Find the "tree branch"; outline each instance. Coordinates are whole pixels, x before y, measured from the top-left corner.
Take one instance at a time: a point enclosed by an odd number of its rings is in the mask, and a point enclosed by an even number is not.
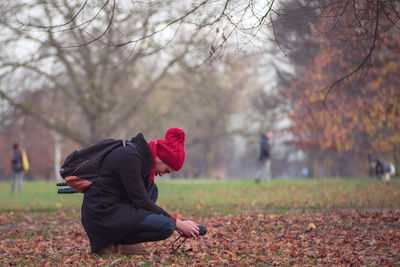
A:
[[[79,132],[74,130],[66,125],[61,123],[53,117],[49,119],[42,115],[47,112],[41,111],[39,107],[32,107],[28,105],[18,102],[13,99],[6,93],[0,89],[0,97],[4,99],[8,102],[13,106],[23,111],[37,119],[48,128],[49,128],[61,134],[62,135],[67,136],[73,140],[81,144],[88,144],[90,139],[86,136],[83,135]]]
[[[322,90],[326,91],[326,92],[323,103],[326,108],[328,109],[327,105],[326,104],[328,95],[330,94],[334,87],[336,87],[338,84],[347,79],[359,71],[364,65],[371,56],[374,49],[375,49],[376,43],[378,39],[379,18],[380,14],[380,9],[379,0],[378,1],[376,9],[376,20],[375,25],[374,36],[372,42],[372,44],[367,55],[365,56],[363,60],[356,68],[340,78],[334,82],[328,87]]]
[[[71,19],[66,22],[59,24],[49,26],[41,25],[30,23],[24,23],[20,21],[17,18],[17,22],[24,26],[39,28],[47,29],[51,29],[63,27],[68,25],[74,22],[80,13],[83,11],[87,4],[88,0],[85,0],[85,2],[79,9],[71,18]],[[108,4],[109,1],[107,1],[105,5],[103,7]]]

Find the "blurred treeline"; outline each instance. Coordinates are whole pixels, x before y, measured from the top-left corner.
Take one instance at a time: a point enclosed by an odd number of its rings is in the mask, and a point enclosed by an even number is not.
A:
[[[153,30],[160,25],[165,25],[175,17],[188,18],[178,12],[187,12],[182,8],[177,10],[173,0],[151,6],[141,5],[121,6],[113,12],[112,23],[107,23],[111,11],[99,12],[97,5],[85,7],[86,16],[93,14],[93,20],[76,20],[82,6],[78,2],[62,1],[62,5],[49,6],[39,2],[34,5],[27,5],[20,2],[1,4],[0,96],[2,100],[0,114],[0,180],[9,176],[12,143],[18,142],[27,150],[31,165],[28,177],[34,179],[54,179],[61,160],[73,150],[105,138],[118,138],[129,139],[141,131],[148,141],[161,138],[169,127],[182,127],[187,133],[187,158],[184,168],[174,177],[255,177],[260,167],[258,160],[258,144],[260,133],[274,129],[272,165],[274,177],[299,177],[301,169],[306,166],[311,176],[359,176],[368,174],[368,153],[378,155],[399,165],[400,130],[399,79],[398,73],[400,50],[398,29],[384,12],[378,14],[380,24],[372,24],[376,17],[367,13],[378,6],[361,5],[349,10],[345,5],[331,5],[321,8],[322,1],[305,1],[283,0],[271,18],[277,43],[266,42],[268,38],[258,38],[253,47],[238,37],[229,36],[235,27],[207,22],[213,17],[211,9],[197,17],[196,24],[184,20],[161,31]],[[353,76],[336,82],[353,70],[357,70]],[[266,32],[272,33],[271,27],[260,23]],[[70,21],[67,26],[60,22]]]

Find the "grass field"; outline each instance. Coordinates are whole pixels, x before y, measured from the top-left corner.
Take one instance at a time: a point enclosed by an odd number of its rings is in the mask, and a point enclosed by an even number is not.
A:
[[[208,227],[207,236],[187,241],[176,255],[169,254],[170,248],[178,233],[165,241],[145,243],[150,255],[142,256],[99,256],[90,252],[88,239],[80,222],[80,208],[83,194],[58,195],[55,182],[25,182],[22,194],[10,192],[10,183],[0,183],[0,266],[163,266],[167,265],[190,266],[226,266],[313,265],[400,266],[400,179],[389,182],[383,182],[368,178],[344,179],[275,180],[258,184],[251,180],[161,180],[157,182],[160,194],[158,204],[171,213],[183,219],[189,218]]]
[[[315,179],[275,180],[258,184],[251,180],[197,180],[193,179],[183,180],[157,180],[160,194],[158,203],[169,210],[206,215],[217,213],[226,214],[233,214],[246,212],[281,213],[290,210],[310,210],[348,208],[400,208],[400,180],[396,179],[388,183],[368,178],[360,178],[356,179]],[[54,182],[25,182],[22,194],[17,193],[11,194],[9,183],[0,183],[0,212],[5,211],[55,211],[61,209],[80,209],[83,194],[62,195],[56,194],[57,188]]]

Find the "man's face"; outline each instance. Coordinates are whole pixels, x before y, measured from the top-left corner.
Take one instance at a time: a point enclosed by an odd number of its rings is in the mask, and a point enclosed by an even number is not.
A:
[[[168,174],[174,172],[174,170],[163,162],[158,156],[156,157],[155,172],[156,177],[157,175],[161,177],[165,174]]]

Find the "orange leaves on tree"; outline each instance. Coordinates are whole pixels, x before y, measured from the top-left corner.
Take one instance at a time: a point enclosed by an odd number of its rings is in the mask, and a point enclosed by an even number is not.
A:
[[[400,150],[400,91],[398,86],[400,82],[400,76],[397,72],[400,68],[400,53],[395,52],[400,50],[400,36],[397,29],[383,30],[389,22],[386,18],[380,18],[379,43],[368,62],[368,68],[363,69],[332,87],[328,95],[327,88],[340,78],[356,69],[366,55],[368,50],[361,47],[371,47],[371,40],[356,36],[354,27],[334,27],[337,17],[333,16],[338,8],[334,5],[324,11],[327,15],[315,29],[315,33],[322,33],[314,40],[320,44],[319,53],[297,72],[299,78],[292,83],[291,90],[286,96],[293,104],[294,109],[289,116],[294,125],[288,130],[298,137],[297,145],[306,150],[311,148],[339,152],[351,151],[356,152],[372,151],[379,152],[394,152]],[[352,25],[354,13],[345,11],[339,20],[345,25]],[[371,18],[366,12],[370,7],[355,6],[355,12]],[[389,11],[385,16],[389,16],[394,11]]]

